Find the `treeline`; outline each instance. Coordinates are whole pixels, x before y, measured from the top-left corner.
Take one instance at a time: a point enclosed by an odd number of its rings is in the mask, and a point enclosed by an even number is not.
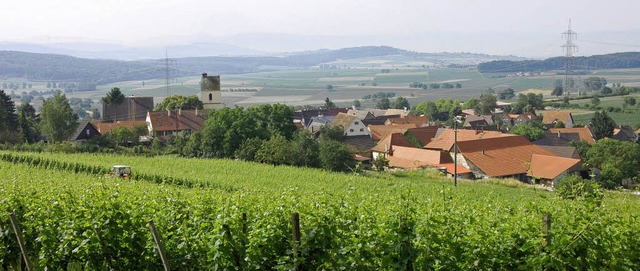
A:
[[[479,71],[483,73],[521,72],[530,72],[552,70],[564,70],[565,66],[565,61],[564,57],[553,57],[542,61],[536,60],[515,61],[505,60],[500,60],[482,63],[478,65]],[[572,61],[572,66],[574,70],[616,69],[625,68],[640,68],[640,52],[625,52],[603,55],[597,55],[585,57],[574,57]]]
[[[147,80],[157,78],[162,78],[164,73],[158,68],[156,63],[147,63],[135,61],[125,61],[90,59],[85,59],[62,55],[42,54],[8,51],[0,51],[0,77],[25,77],[31,80],[77,82],[75,88],[82,89],[90,88],[96,84],[103,84],[131,80]]]
[[[461,88],[462,86],[461,84],[456,82],[457,83],[451,84],[453,83],[443,83],[441,84],[437,83],[433,83],[429,84],[421,82],[413,82],[409,84],[410,89],[411,88],[417,88],[426,90],[427,89],[439,89],[441,88],[446,89]]]

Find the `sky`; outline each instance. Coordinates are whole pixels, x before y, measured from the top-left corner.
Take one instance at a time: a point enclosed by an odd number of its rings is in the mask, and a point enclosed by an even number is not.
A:
[[[272,0],[100,0],[20,0],[3,2],[0,18],[0,41],[50,43],[65,42],[107,43],[133,47],[150,46],[165,46],[195,42],[220,42],[261,51],[273,52],[296,51],[364,45],[386,45],[422,52],[474,52],[506,55],[510,54],[528,56],[550,56],[562,54],[561,32],[566,31],[570,18],[573,28],[579,35],[576,42],[585,54],[613,51],[640,51],[640,27],[635,21],[640,4],[637,0],[582,1],[554,0],[517,1],[513,0]]]

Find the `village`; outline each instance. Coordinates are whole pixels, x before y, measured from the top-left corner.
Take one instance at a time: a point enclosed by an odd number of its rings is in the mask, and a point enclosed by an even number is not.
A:
[[[552,188],[561,179],[574,173],[586,179],[600,178],[600,170],[586,164],[576,144],[581,142],[588,145],[594,144],[597,139],[589,127],[574,127],[574,118],[569,110],[548,110],[538,117],[534,110],[521,114],[503,113],[503,109],[512,104],[498,101],[492,114],[478,115],[474,109],[463,109],[451,125],[430,119],[425,115],[415,115],[410,108],[388,109],[331,108],[321,107],[293,112],[292,119],[296,132],[306,131],[317,139],[325,126],[339,129],[342,136],[338,138],[348,148],[359,168],[379,170],[412,170],[428,168],[437,170],[454,179],[512,178],[524,183],[541,184]],[[185,109],[153,111],[153,97],[126,97],[125,101],[117,106],[104,106],[103,117],[109,121],[94,121],[81,123],[71,138],[77,145],[99,135],[106,135],[118,127],[129,129],[136,127],[145,127],[147,131],[138,139],[142,142],[160,141],[165,142],[171,137],[187,137],[203,130],[208,110],[224,108],[224,104],[220,100],[220,76],[202,75],[200,99],[203,103],[203,109]],[[534,122],[544,128],[544,135],[534,140],[507,131],[521,125],[526,125]],[[629,126],[617,126],[609,139],[637,143],[639,130],[634,132]],[[628,179],[618,184],[628,185],[633,183],[633,177]]]

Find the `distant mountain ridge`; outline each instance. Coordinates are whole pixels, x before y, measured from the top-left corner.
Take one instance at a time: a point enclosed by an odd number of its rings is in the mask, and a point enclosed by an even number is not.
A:
[[[522,61],[500,60],[483,63],[479,64],[478,68],[480,72],[485,73],[520,72],[528,72],[552,70],[565,70],[565,57],[555,57],[542,60],[526,60]],[[632,68],[640,68],[640,52],[623,52],[603,55],[597,55],[585,57],[574,57],[571,63],[573,70],[615,69]]]
[[[35,80],[64,81],[92,82],[99,85],[115,82],[131,80],[144,80],[164,78],[165,72],[160,65],[159,60],[155,59],[130,61],[80,58],[65,55],[30,53],[15,51],[0,51],[0,78],[20,77]],[[419,53],[386,46],[364,46],[334,50],[320,50],[268,56],[224,56],[175,58],[179,64],[179,76],[197,75],[205,71],[222,74],[233,74],[254,72],[266,70],[270,67],[290,67],[295,68],[316,66],[321,64],[340,60],[397,55],[430,61],[441,62],[445,59],[461,58],[470,59],[523,59],[510,56],[492,56],[480,54],[464,53]]]

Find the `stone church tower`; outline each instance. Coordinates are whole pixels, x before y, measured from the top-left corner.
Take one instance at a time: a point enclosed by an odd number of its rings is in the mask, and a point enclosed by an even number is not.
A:
[[[220,109],[224,107],[221,97],[220,76],[208,76],[207,73],[203,73],[200,83],[201,90],[200,91],[200,98],[204,105],[204,109]]]

